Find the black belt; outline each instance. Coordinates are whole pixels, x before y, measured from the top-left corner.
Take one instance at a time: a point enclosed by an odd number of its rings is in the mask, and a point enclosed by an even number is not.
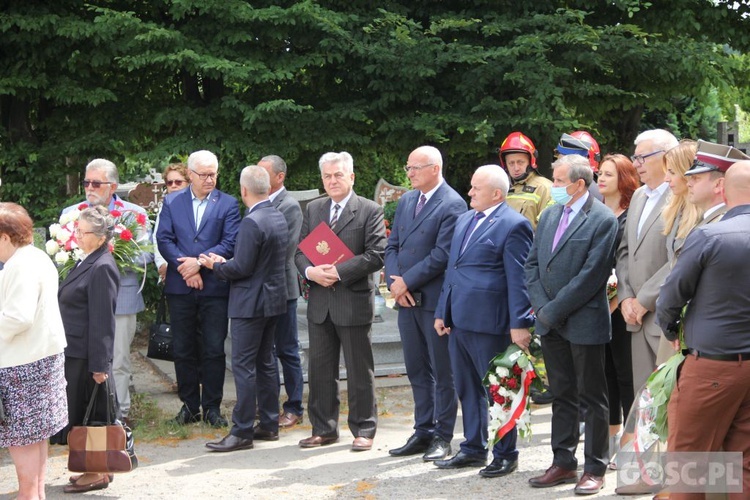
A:
[[[703,358],[710,360],[723,361],[739,361],[750,360],[750,353],[721,354],[708,354],[700,352],[694,349],[688,349],[689,354],[695,355],[696,357]]]

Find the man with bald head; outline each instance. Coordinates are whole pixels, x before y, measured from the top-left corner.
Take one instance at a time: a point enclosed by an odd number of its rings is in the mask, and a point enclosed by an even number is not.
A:
[[[457,401],[448,351],[448,337],[438,336],[433,327],[434,314],[443,281],[456,219],[468,207],[460,195],[445,182],[442,176],[443,161],[440,152],[432,146],[421,146],[409,155],[405,168],[413,190],[403,196],[399,201],[385,252],[385,266],[387,283],[399,307],[398,320],[406,368],[412,388],[415,405],[415,431],[404,446],[388,451],[393,456],[406,456],[422,453],[425,461],[444,459],[449,453],[457,411]]]
[[[678,321],[682,322],[685,342],[689,352],[681,369],[678,390],[674,391],[668,405],[670,451],[710,452],[719,451],[743,453],[743,492],[750,491],[750,361],[750,297],[750,268],[747,264],[747,257],[750,252],[750,161],[739,161],[727,169],[724,186],[725,198],[728,210],[721,221],[695,228],[687,238],[677,263],[663,285],[656,306],[656,318],[666,337],[678,346]],[[695,432],[710,422],[711,432]],[[670,498],[693,498],[689,495],[672,493]],[[687,304],[687,311],[681,320],[683,308]]]
[[[460,445],[460,451],[449,459],[435,461],[436,467],[443,469],[469,468],[486,466],[488,437],[488,393],[482,382],[490,362],[495,355],[502,352],[513,342],[523,349],[528,349],[531,337],[529,329],[534,323],[524,277],[524,265],[532,243],[533,231],[530,222],[506,203],[510,180],[500,165],[485,165],[476,170],[471,180],[471,210],[458,217],[451,245],[446,274],[435,314],[434,328],[440,336],[448,336],[451,365],[455,378],[455,385],[463,410],[464,441]],[[478,472],[485,478],[504,477],[516,470],[518,465],[517,434],[515,426],[492,447],[493,461]]]

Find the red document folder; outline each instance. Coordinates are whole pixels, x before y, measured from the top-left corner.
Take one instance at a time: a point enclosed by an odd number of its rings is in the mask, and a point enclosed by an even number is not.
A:
[[[299,249],[307,256],[314,266],[325,264],[335,265],[350,259],[355,256],[352,252],[330,228],[325,222],[321,222],[299,245]]]

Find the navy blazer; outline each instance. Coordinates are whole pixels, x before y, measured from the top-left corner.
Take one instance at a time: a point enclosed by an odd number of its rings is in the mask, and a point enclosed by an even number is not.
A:
[[[587,345],[603,344],[611,340],[611,322],[606,291],[606,284],[613,268],[618,222],[611,210],[590,195],[581,210],[571,222],[553,252],[552,245],[564,206],[558,204],[551,206],[542,213],[533,245],[526,264],[526,279],[530,297],[536,316],[536,333],[543,336],[551,329],[556,329],[564,339],[576,344]]]
[[[106,243],[91,254],[76,267],[72,269],[60,285],[58,292],[58,299],[67,341],[65,357],[84,359],[88,360],[88,371],[106,373],[110,371],[112,364],[114,343],[116,302],[120,283],[120,273]]]
[[[267,200],[256,205],[241,221],[234,258],[224,263],[214,263],[213,270],[218,278],[230,282],[228,312],[229,318],[249,318],[272,317],[286,312],[287,291],[285,277],[286,252],[289,240],[287,224],[283,215]]]
[[[422,308],[432,312],[436,308],[447,263],[456,220],[458,216],[466,212],[466,203],[457,192],[444,181],[430,198],[416,218],[413,216],[422,191],[413,190],[402,196],[399,200],[385,251],[385,271],[388,288],[392,283],[391,275],[401,276],[410,292],[422,292]]]
[[[184,295],[193,291],[185,282],[177,269],[180,264],[177,259],[181,257],[197,257],[201,254],[215,253],[230,260],[233,256],[236,237],[240,220],[240,215],[237,199],[216,189],[209,194],[208,203],[202,218],[200,227],[196,230],[191,191],[189,187],[166,196],[163,203],[157,235],[158,248],[164,259],[168,262],[165,291],[168,294]],[[203,281],[203,289],[196,291],[199,295],[210,296],[227,296],[229,292],[229,284],[218,280],[215,274],[208,270],[200,269],[201,277]]]
[[[476,212],[472,209],[458,218],[453,236],[446,273],[435,317],[443,320],[446,326],[486,334],[507,335],[511,329],[528,328],[534,324],[524,278],[524,266],[533,238],[533,230],[528,220],[503,202],[474,232],[461,255],[461,245],[470,222]]]

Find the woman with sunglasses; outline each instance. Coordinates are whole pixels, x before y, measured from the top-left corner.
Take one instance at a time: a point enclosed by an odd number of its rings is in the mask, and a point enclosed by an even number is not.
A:
[[[167,165],[163,173],[163,177],[166,187],[166,195],[188,187],[190,183],[187,168],[183,163],[175,163]],[[164,281],[166,276],[167,264],[166,260],[162,257],[158,249],[156,238],[159,222],[158,214],[153,231],[153,237],[154,259],[160,277],[160,281]]]

